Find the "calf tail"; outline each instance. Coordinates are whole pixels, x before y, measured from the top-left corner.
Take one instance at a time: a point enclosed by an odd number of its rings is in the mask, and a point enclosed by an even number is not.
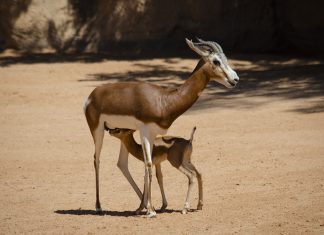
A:
[[[190,139],[189,138],[189,143],[192,144],[193,139],[195,131],[196,131],[196,126],[195,126],[192,131]]]

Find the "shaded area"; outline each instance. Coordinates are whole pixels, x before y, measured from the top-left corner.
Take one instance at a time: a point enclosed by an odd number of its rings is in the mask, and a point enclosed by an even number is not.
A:
[[[86,78],[78,81],[109,81],[113,80],[113,81],[117,80],[123,82],[139,82],[141,81],[157,83],[157,84],[170,87],[171,86],[173,87],[181,84],[181,80],[185,80],[190,74],[190,72],[180,70],[164,69],[160,66],[154,66],[155,68],[144,71],[132,71],[125,73],[113,73],[109,74],[103,73],[91,74]]]
[[[260,96],[264,95],[269,96],[277,96],[287,98],[306,98],[324,96],[324,64],[309,64],[311,65],[303,64],[281,65],[267,65],[259,62],[258,64],[261,68],[261,70],[255,69],[250,70],[238,69],[238,73],[246,80],[240,84],[238,92],[243,93],[247,96]]]
[[[220,107],[248,109],[255,108],[268,103],[267,98],[271,97],[277,99],[300,99],[301,103],[301,107],[291,109],[292,112],[305,113],[324,112],[324,60],[320,58],[309,58],[299,57],[295,55],[290,56],[268,55],[256,54],[258,55],[229,55],[228,57],[232,59],[233,68],[237,71],[240,77],[240,84],[234,89],[227,89],[220,85],[214,82],[209,83],[203,94],[197,102],[190,110],[195,110]],[[189,76],[194,67],[189,67],[180,63],[182,59],[189,58],[198,58],[188,49],[188,56],[178,56],[176,60],[170,55],[158,57],[163,59],[161,64],[155,65],[146,63],[140,60],[147,59],[156,59],[155,55],[146,54],[142,55],[126,56],[119,54],[96,54],[92,53],[70,54],[39,54],[16,56],[10,56],[0,57],[0,66],[9,66],[18,64],[55,63],[71,63],[75,62],[88,63],[102,62],[110,60],[124,61],[122,60],[133,61],[132,66],[135,70],[118,73],[97,73],[91,74],[79,80],[81,82],[88,82],[95,81],[106,82],[129,81],[142,81],[155,83],[162,86],[175,87],[183,83]],[[253,97],[261,98],[256,101],[251,99]],[[305,104],[308,99],[310,101]]]
[[[35,53],[31,54],[27,53],[11,55],[7,55],[3,54],[0,58],[0,66],[9,66],[19,64],[26,64],[49,63],[64,63],[75,62],[94,63],[103,61],[108,60],[139,60],[157,58],[171,58],[175,57],[188,58],[197,58],[193,52],[190,49],[186,48],[186,51],[182,52],[182,53],[166,51],[161,53],[151,52],[147,51],[147,53],[139,54],[129,54],[125,51],[112,53],[75,53],[71,54],[61,53],[56,54],[50,53]]]
[[[49,63],[63,63],[76,62],[93,63],[102,61],[109,58],[108,57],[109,56],[102,54],[85,53],[81,54],[62,54],[42,53],[38,53],[40,54],[34,53],[36,54],[24,54],[20,56],[6,56],[0,57],[0,66],[7,66],[19,64],[26,64]]]

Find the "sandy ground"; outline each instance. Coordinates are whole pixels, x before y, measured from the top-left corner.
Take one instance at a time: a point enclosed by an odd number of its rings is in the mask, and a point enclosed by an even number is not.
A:
[[[240,85],[234,90],[229,90],[213,83],[209,85],[197,103],[187,112],[175,121],[167,134],[188,137],[193,126],[198,126],[194,141],[193,162],[203,175],[204,189],[204,206],[202,211],[193,211],[186,215],[180,213],[184,202],[187,186],[187,178],[167,163],[162,165],[166,193],[169,205],[167,211],[158,215],[156,219],[147,219],[144,215],[136,216],[132,212],[140,205],[137,196],[116,166],[120,142],[106,134],[101,159],[101,201],[104,212],[101,217],[94,212],[95,196],[95,182],[93,164],[93,144],[82,110],[84,100],[95,87],[106,82],[127,81],[145,81],[170,86],[181,84],[195,66],[197,60],[176,58],[160,59],[109,60],[103,57],[83,56],[57,56],[11,57],[5,54],[0,59],[0,201],[0,234],[152,234],[280,234],[324,234],[324,60],[269,56],[233,56],[231,62],[241,77]],[[142,186],[144,169],[142,162],[130,157],[130,169],[137,183]],[[161,198],[156,178],[153,182],[153,202],[156,208],[161,207]],[[196,208],[198,195],[196,183],[191,202],[192,209]]]

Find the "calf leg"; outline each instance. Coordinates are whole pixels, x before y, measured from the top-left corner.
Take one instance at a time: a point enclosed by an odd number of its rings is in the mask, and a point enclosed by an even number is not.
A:
[[[163,177],[161,168],[161,164],[157,164],[155,165],[156,167],[156,175],[159,186],[161,191],[162,199],[163,203],[162,204],[161,211],[164,211],[166,208],[168,204],[166,198],[163,185]]]
[[[137,185],[133,179],[129,171],[128,166],[128,157],[129,153],[127,149],[123,143],[121,142],[120,152],[118,161],[117,165],[120,170],[121,170],[123,174],[131,185],[134,190],[140,199],[142,199],[142,193]]]
[[[190,198],[192,190],[193,184],[194,184],[193,177],[194,179],[194,174],[191,170],[186,168],[182,166],[180,166],[179,169],[181,172],[185,174],[188,178],[188,189],[186,198],[183,210],[182,209],[182,214],[187,214],[187,213],[190,208]]]
[[[200,173],[196,170],[196,167],[195,170],[198,183],[199,198],[198,201],[197,210],[202,210],[203,202],[203,188],[202,177]]]

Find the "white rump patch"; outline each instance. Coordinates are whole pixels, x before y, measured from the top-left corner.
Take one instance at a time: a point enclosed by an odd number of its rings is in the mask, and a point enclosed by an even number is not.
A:
[[[91,102],[91,99],[87,98],[85,102],[83,108],[85,114],[87,107]]]

